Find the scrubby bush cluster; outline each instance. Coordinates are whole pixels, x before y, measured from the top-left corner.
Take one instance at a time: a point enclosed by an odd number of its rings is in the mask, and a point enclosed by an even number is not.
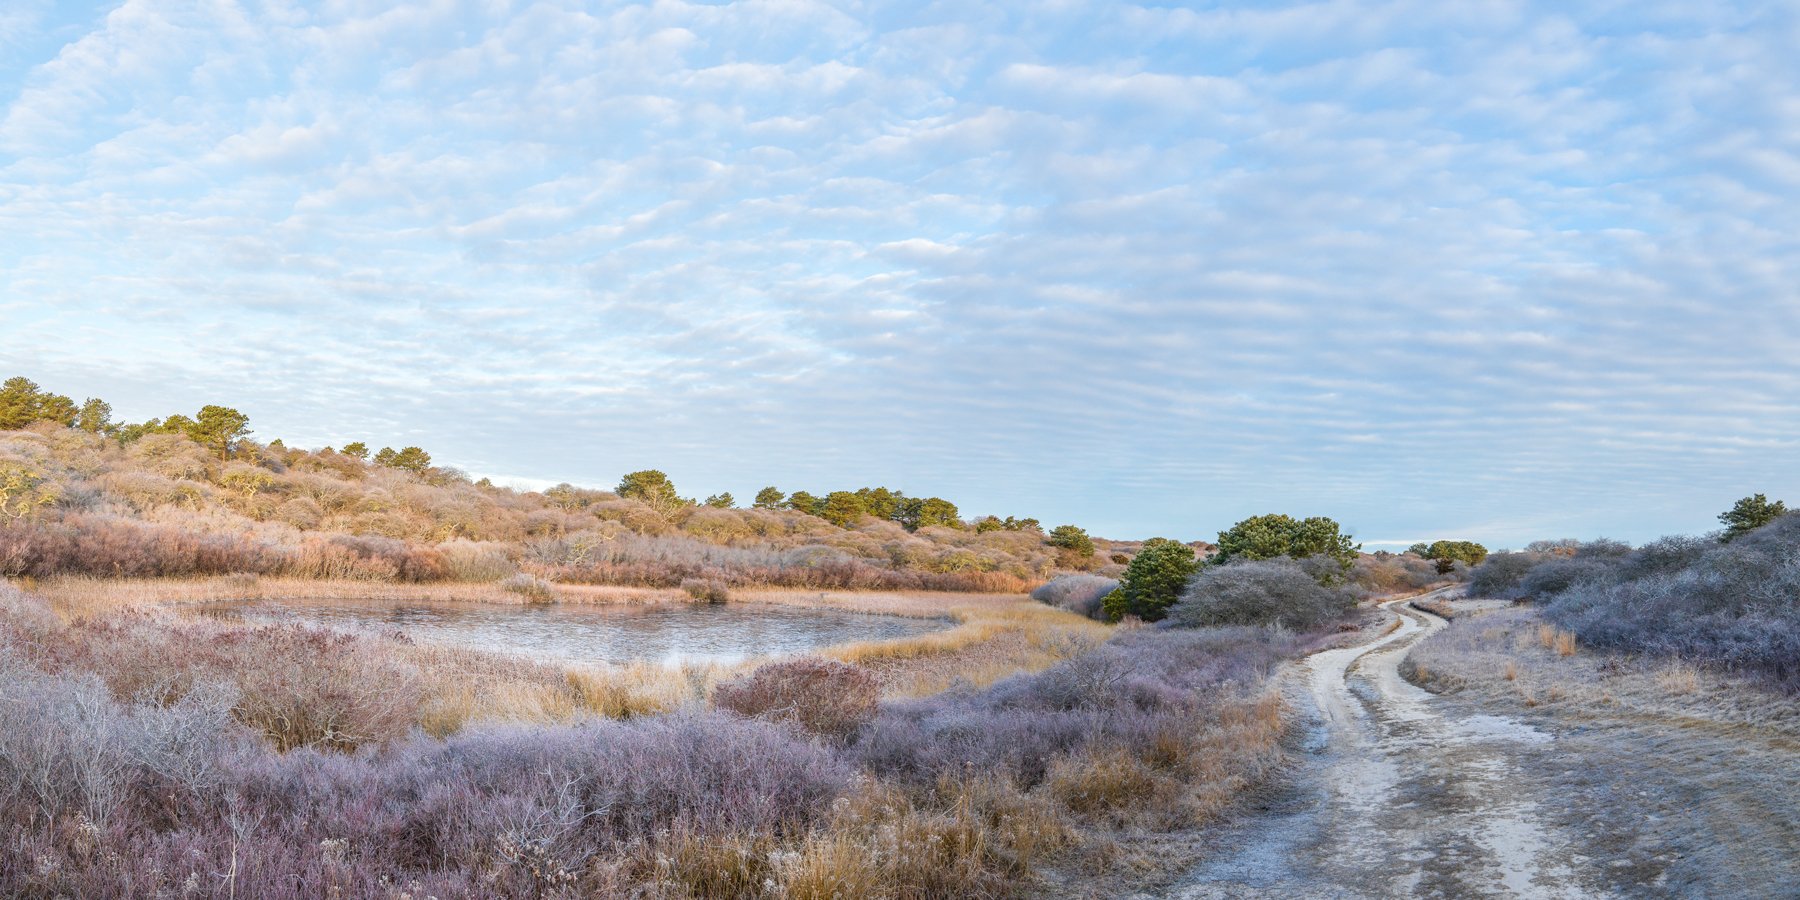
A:
[[[1057,577],[1034,590],[1031,595],[1034,600],[1090,618],[1101,618],[1103,598],[1119,588],[1119,582],[1115,579],[1089,574],[1074,574]]]
[[[1441,572],[1435,562],[1427,557],[1415,555],[1410,552],[1401,554],[1379,551],[1372,554],[1359,555],[1349,574],[1350,581],[1374,593],[1390,593],[1409,590],[1418,590],[1446,580],[1456,578],[1467,572],[1466,566],[1452,566],[1450,572]]]
[[[1634,549],[1615,541],[1561,542],[1522,553],[1494,555],[1472,574],[1471,589],[1482,595],[1534,600],[1543,605],[1545,616],[1590,646],[1681,657],[1693,662],[1762,674],[1793,690],[1800,690],[1800,515],[1785,514],[1729,537],[1667,537]]]
[[[1171,624],[1188,627],[1239,625],[1277,625],[1292,629],[1311,629],[1340,619],[1354,609],[1359,596],[1352,588],[1339,583],[1325,583],[1294,560],[1275,559],[1259,561],[1242,561],[1220,566],[1209,566],[1190,581],[1167,617]],[[1335,560],[1326,564],[1335,568]]]
[[[1210,793],[1224,781],[1241,784],[1261,776],[1260,767],[1273,764],[1280,727],[1272,708],[1248,714],[1245,706],[1271,700],[1258,692],[1276,662],[1300,650],[1303,641],[1291,634],[1261,628],[1185,630],[1141,629],[1123,633],[1108,643],[1039,674],[1011,678],[986,691],[949,693],[887,706],[852,750],[864,766],[900,783],[921,787],[970,773],[999,774],[1020,789],[1049,791],[1063,805],[1102,819],[1160,826],[1191,824],[1209,813]],[[1235,752],[1221,752],[1220,743],[1235,745]]]

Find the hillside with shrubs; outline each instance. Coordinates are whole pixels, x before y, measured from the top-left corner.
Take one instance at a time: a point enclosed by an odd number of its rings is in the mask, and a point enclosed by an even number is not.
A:
[[[15,377],[0,389],[0,576],[189,577],[240,573],[326,579],[493,582],[519,575],[563,583],[675,587],[688,583],[806,588],[1025,591],[1060,571],[1115,569],[1113,544],[1097,544],[1073,524],[1044,529],[1035,519],[988,516],[965,520],[955,504],[938,497],[915,498],[883,487],[815,493],[764,487],[745,508],[730,494],[687,499],[656,469],[628,473],[610,491],[564,484],[539,492],[514,490],[436,463],[421,447],[371,449],[364,442],[309,450],[252,439],[248,416],[221,405],[135,424],[113,422],[110,406],[97,398],[78,403]]]

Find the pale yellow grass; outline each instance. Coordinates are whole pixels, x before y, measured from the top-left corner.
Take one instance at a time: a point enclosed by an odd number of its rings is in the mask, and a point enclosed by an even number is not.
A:
[[[1701,690],[1702,674],[1695,666],[1682,662],[1676,662],[1665,667],[1656,673],[1655,678],[1657,684],[1672,695],[1682,695],[1693,694]]]
[[[1573,633],[1556,628],[1550,625],[1540,625],[1537,630],[1538,640],[1543,648],[1554,650],[1559,656],[1566,657],[1573,656],[1576,651],[1576,637]]]
[[[959,685],[983,687],[1015,674],[1042,670],[1103,643],[1115,628],[1032,600],[1022,595],[978,595],[973,601],[953,600],[950,606],[936,611],[958,622],[948,630],[893,640],[858,642],[828,648],[823,655],[874,669],[881,675],[885,693],[891,696],[923,696]],[[906,604],[894,604],[889,609],[904,609]]]
[[[62,577],[40,580],[23,579],[20,587],[45,597],[64,619],[92,617],[120,609],[237,600],[329,600],[481,602],[515,604],[531,603],[528,598],[500,587],[499,583],[435,583],[423,584],[231,575],[181,579],[103,579],[87,577]],[[556,585],[557,602],[587,604],[643,604],[689,599],[679,590],[597,585]]]

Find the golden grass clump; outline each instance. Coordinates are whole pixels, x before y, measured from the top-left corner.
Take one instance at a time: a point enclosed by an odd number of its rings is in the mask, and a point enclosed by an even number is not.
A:
[[[837,660],[870,667],[883,678],[888,696],[924,696],[959,685],[984,687],[1010,675],[1040,671],[1100,644],[1117,628],[1014,595],[1006,601],[954,606],[945,612],[959,623],[949,630],[888,641],[856,642],[827,649],[824,654]]]
[[[1701,674],[1698,668],[1686,663],[1679,661],[1661,669],[1655,676],[1655,681],[1663,690],[1672,695],[1686,695],[1698,692],[1701,686]]]
[[[754,660],[736,664],[714,663],[684,663],[673,667],[642,660],[623,664],[571,667],[564,674],[586,711],[611,718],[628,718],[669,712],[685,705],[703,703],[719,683],[729,680],[755,665]]]
[[[977,776],[943,780],[925,796],[916,797],[896,789],[871,783],[837,802],[830,821],[778,861],[777,878],[783,898],[921,898],[1017,894],[1020,880],[1029,877],[1035,860],[1073,844],[1078,837],[1044,798],[1023,794],[1002,779]]]
[[[1538,642],[1542,648],[1553,651],[1558,655],[1564,657],[1572,656],[1576,653],[1577,647],[1574,633],[1562,630],[1548,624],[1538,625],[1537,632]]]

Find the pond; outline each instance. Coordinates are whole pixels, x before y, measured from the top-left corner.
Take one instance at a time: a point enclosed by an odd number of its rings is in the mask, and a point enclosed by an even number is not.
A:
[[[614,663],[645,659],[664,662],[734,662],[750,656],[795,654],[835,644],[906,637],[949,628],[949,621],[764,604],[520,605],[427,601],[252,600],[211,603],[195,608],[199,614],[255,624],[289,622],[358,630],[399,631],[417,641],[444,643],[556,661]]]

